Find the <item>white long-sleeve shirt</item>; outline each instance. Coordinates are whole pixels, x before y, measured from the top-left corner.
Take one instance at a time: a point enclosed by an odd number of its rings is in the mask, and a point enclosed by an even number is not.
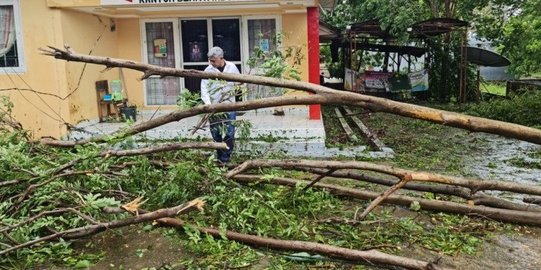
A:
[[[234,88],[235,82],[226,82],[213,80],[203,79],[201,82],[201,97],[202,101],[206,104],[212,104],[222,102],[235,102],[235,97]],[[235,64],[225,61],[225,65],[223,73],[241,74]],[[208,72],[220,72],[219,70],[211,65],[210,65],[203,71]]]

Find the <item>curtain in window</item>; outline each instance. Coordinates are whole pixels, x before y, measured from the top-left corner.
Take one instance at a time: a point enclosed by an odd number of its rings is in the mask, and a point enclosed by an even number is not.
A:
[[[13,6],[0,6],[0,57],[4,56],[8,53],[15,43],[15,26],[14,17]]]

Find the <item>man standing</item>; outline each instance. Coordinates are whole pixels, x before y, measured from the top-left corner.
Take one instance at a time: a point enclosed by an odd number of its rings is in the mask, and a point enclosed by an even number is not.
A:
[[[220,163],[225,164],[230,162],[232,152],[233,152],[235,136],[235,128],[233,123],[236,119],[236,112],[228,112],[224,113],[218,113],[209,118],[211,134],[215,142],[225,142],[229,149],[225,150],[217,150],[217,158]],[[205,104],[211,104],[231,102],[235,102],[235,83],[203,79],[201,82],[201,98]],[[219,47],[212,47],[207,54],[210,64],[204,71],[207,72],[218,72],[239,74],[240,73],[236,65],[225,60],[223,50]]]

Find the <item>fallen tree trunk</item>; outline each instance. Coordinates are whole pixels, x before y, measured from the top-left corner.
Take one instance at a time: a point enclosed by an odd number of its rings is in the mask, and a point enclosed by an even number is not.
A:
[[[466,199],[471,199],[472,196],[469,189],[463,187],[450,185],[446,184],[435,184],[417,183],[413,183],[409,182],[404,185],[404,189],[441,194],[446,195],[450,195],[460,197]],[[348,171],[340,171],[334,172],[328,176],[330,177],[350,179],[387,186],[391,186],[397,183],[399,179],[382,178],[362,173],[356,172],[350,170]],[[328,170],[317,168],[300,168],[299,170],[308,172],[316,174],[323,174]]]
[[[421,198],[417,198],[401,195],[391,195],[384,200],[384,203],[393,204],[408,207],[414,202],[418,202],[422,210],[433,210],[441,212],[488,218],[494,220],[512,223],[541,226],[541,213],[537,212],[519,211],[504,209],[500,209],[482,206],[469,205],[452,202],[433,200],[429,200]],[[336,195],[350,197],[365,200],[372,200],[379,196],[379,193],[372,192],[326,184],[318,183],[312,187],[325,189],[331,193]],[[296,180],[279,177],[271,179],[264,179],[260,176],[248,175],[235,175],[233,179],[238,182],[251,183],[258,182],[265,184],[281,185],[295,187],[299,184],[305,184],[309,182],[302,180]]]
[[[409,174],[411,175],[413,181],[431,182],[443,184],[455,185],[469,188],[474,193],[480,190],[494,190],[515,192],[524,194],[541,195],[541,186],[530,185],[499,181],[486,181],[461,178],[425,172],[420,172],[402,169],[389,166],[365,162],[353,161],[332,161],[302,160],[268,160],[257,159],[246,161],[234,169],[228,172],[226,177],[230,178],[237,174],[253,168],[272,167],[278,167],[286,169],[319,168],[328,170],[333,169],[352,169],[367,170],[386,174],[401,178]]]
[[[418,269],[433,270],[440,269],[442,270],[447,268],[432,263],[414,259],[392,255],[375,250],[363,251],[306,241],[284,240],[268,238],[252,235],[239,233],[226,230],[225,235],[229,240],[235,241],[252,246],[278,250],[297,251],[310,252],[319,254],[334,258],[351,261],[359,262],[363,262],[370,265],[397,266],[409,269]],[[179,219],[167,218],[157,220],[161,225],[178,228],[182,228],[186,223]],[[203,233],[206,233],[218,238],[224,236],[223,231],[216,229],[191,226]]]
[[[34,245],[41,242],[54,240],[59,238],[68,239],[73,239],[80,238],[99,233],[108,229],[112,229],[140,223],[154,220],[165,217],[169,217],[185,213],[197,209],[201,209],[204,203],[201,199],[196,199],[175,207],[162,209],[125,219],[112,221],[111,222],[94,224],[55,233],[37,239],[13,246],[0,251],[0,256],[7,254],[16,250]]]
[[[403,267],[409,269],[441,270],[448,269],[433,263],[388,254],[375,250],[364,251],[339,247],[326,244],[304,241],[286,240],[276,239],[235,232],[227,230],[225,232],[221,230],[190,225],[193,228],[202,233],[210,234],[214,237],[221,238],[225,235],[226,239],[252,246],[277,250],[296,251],[310,252],[319,254],[333,258],[357,262],[362,262],[371,265],[382,265]],[[187,225],[184,221],[176,218],[164,217],[155,221],[162,226],[172,227],[182,229]],[[111,213],[118,213],[124,211],[119,208],[106,208],[104,212]],[[138,210],[145,214],[146,210]]]
[[[116,157],[124,156],[147,155],[169,151],[198,148],[199,149],[227,149],[227,145],[225,143],[203,142],[188,142],[184,143],[169,143],[150,147],[133,149],[125,150],[107,150],[103,152],[99,155],[103,157],[118,156]]]
[[[98,143],[105,142],[112,138],[121,138],[134,135],[172,122],[179,121],[186,118],[206,113],[211,113],[235,111],[242,111],[263,108],[287,105],[331,104],[332,103],[328,97],[317,95],[311,95],[307,96],[288,96],[267,98],[259,100],[237,102],[235,103],[223,103],[208,105],[200,105],[184,110],[178,110],[162,116],[157,117],[151,120],[134,125],[124,130],[112,134],[96,136],[91,138],[74,141],[55,140],[48,138],[41,139],[40,142],[47,145],[59,147],[73,147],[76,145],[81,145],[92,142]]]
[[[109,68],[116,67],[122,67],[140,71],[144,73],[142,80],[153,75],[215,79],[264,85],[301,90],[311,92],[316,94],[300,97],[285,97],[260,100],[265,102],[252,101],[232,103],[227,106],[220,104],[204,106],[197,106],[186,111],[198,112],[196,114],[261,108],[288,105],[319,104],[333,104],[359,106],[375,111],[380,111],[428,121],[478,132],[487,132],[531,142],[541,144],[541,130],[510,123],[477,117],[399,102],[381,98],[344,91],[338,91],[318,85],[304,82],[248,75],[208,72],[161,67],[127,60],[96,56],[78,54],[68,49],[62,50],[49,46],[49,49],[42,49],[43,54],[68,61],[90,63],[104,65]],[[118,132],[119,136],[132,135],[173,121],[177,121],[187,116],[180,116],[177,111],[167,115],[136,125],[126,131]],[[80,144],[92,141],[103,141],[103,137],[85,140],[77,142]],[[49,144],[70,146],[59,142]]]
[[[541,206],[536,205],[516,203],[500,198],[483,194],[477,194],[473,195],[467,188],[443,184],[407,183],[401,188],[416,191],[455,196],[465,199],[473,201],[475,205],[482,205],[513,210],[541,212]],[[360,173],[348,171],[343,171],[339,172],[333,172],[328,176],[333,177],[349,179],[388,186],[395,185],[398,181],[396,180],[380,178]],[[314,168],[307,168],[302,171],[305,171],[321,175],[326,174],[327,170]],[[527,202],[525,197],[523,202]]]
[[[531,204],[534,204],[541,205],[541,198],[537,197],[538,198],[534,197],[525,197],[527,198],[523,198],[523,202]]]

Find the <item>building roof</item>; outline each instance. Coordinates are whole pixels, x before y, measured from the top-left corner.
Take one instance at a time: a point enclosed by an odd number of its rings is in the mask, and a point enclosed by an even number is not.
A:
[[[369,20],[367,21],[354,23],[350,25],[349,31],[353,34],[358,34],[365,35],[370,37],[383,38],[389,38],[393,37],[389,34],[389,32],[381,28],[380,23],[376,20]]]
[[[510,65],[510,61],[506,58],[494,52],[480,48],[476,47],[470,47],[466,47],[467,55],[467,61],[474,64],[482,66],[501,67]]]

